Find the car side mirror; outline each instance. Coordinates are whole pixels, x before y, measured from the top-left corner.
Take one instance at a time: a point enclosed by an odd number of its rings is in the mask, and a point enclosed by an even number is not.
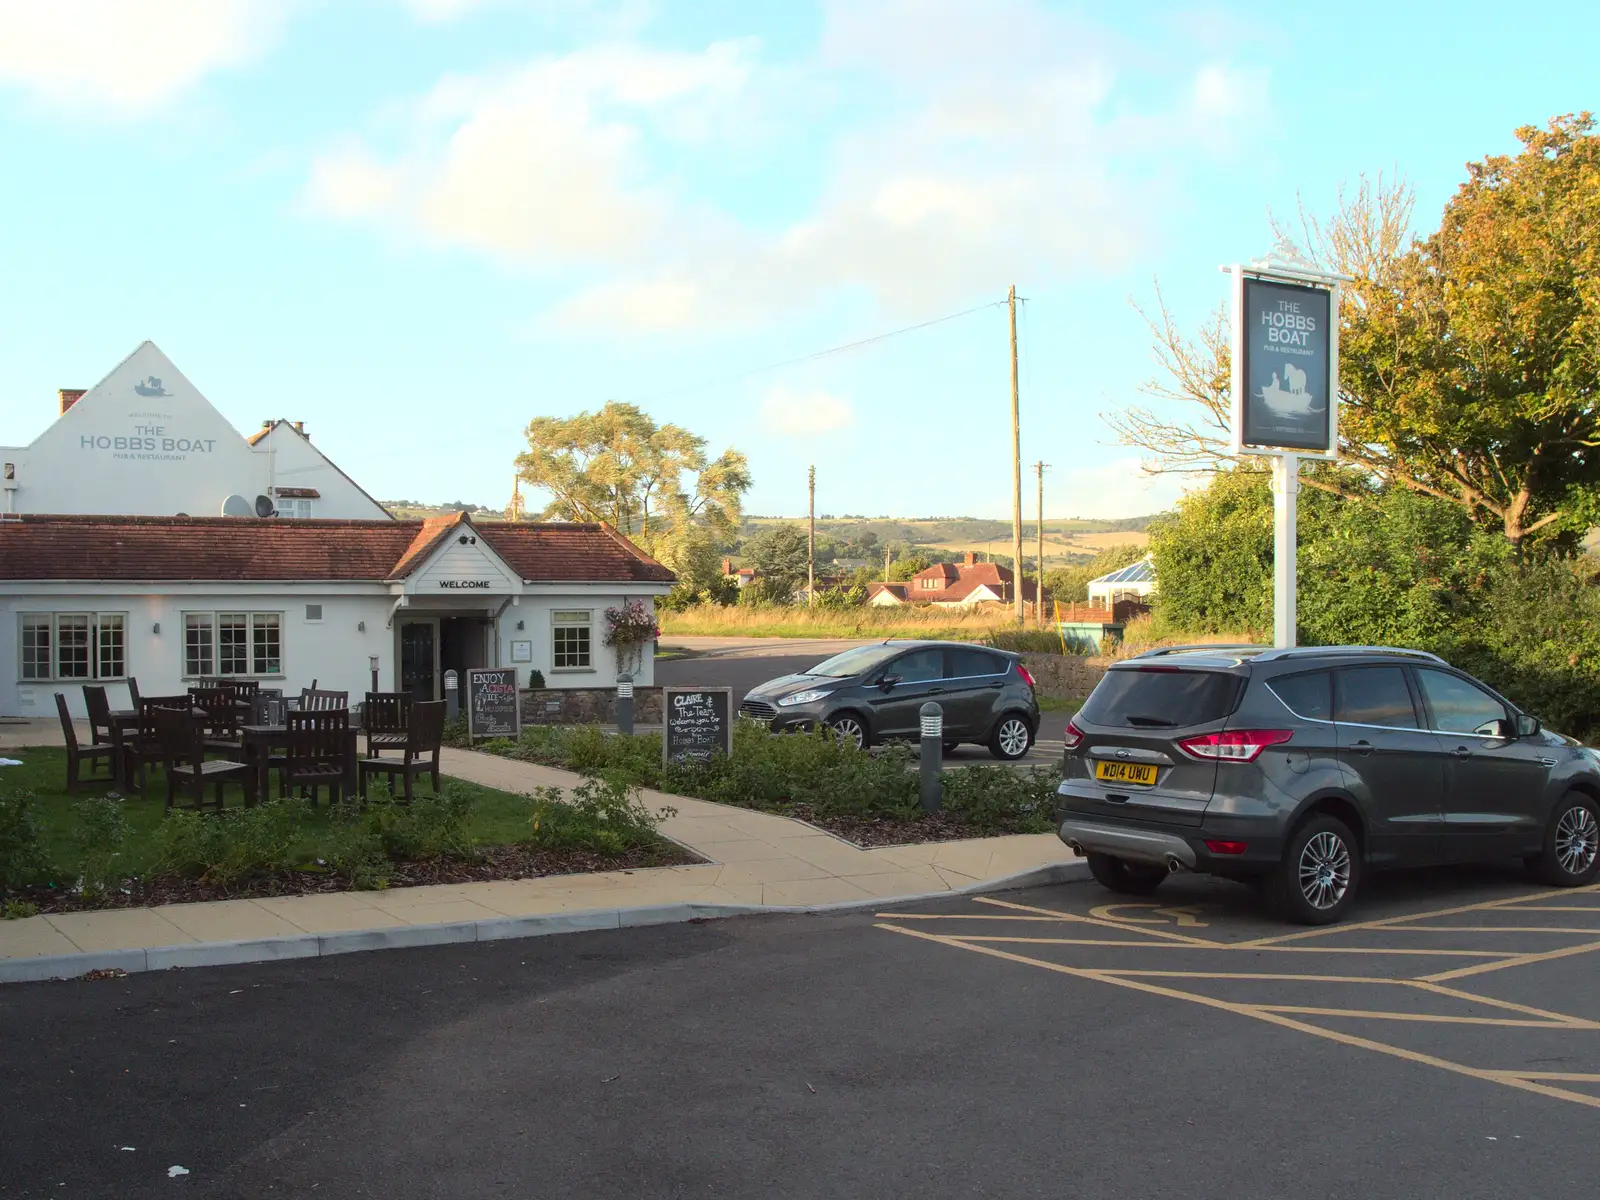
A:
[[[1513,725],[1516,738],[1531,738],[1541,732],[1542,726],[1538,719],[1527,714],[1518,714]]]
[[[890,690],[901,681],[901,677],[894,675],[885,674],[879,681],[879,686],[882,690],[886,691]]]

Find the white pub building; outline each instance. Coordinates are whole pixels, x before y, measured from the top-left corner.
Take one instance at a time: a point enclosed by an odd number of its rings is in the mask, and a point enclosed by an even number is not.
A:
[[[549,688],[611,688],[621,667],[603,640],[605,609],[666,594],[675,577],[610,528],[599,524],[475,522],[463,514],[397,521],[315,447],[298,422],[268,420],[252,438],[241,436],[153,345],[147,341],[93,389],[61,392],[59,417],[29,447],[0,447],[0,716],[53,716],[56,691],[82,716],[81,684],[136,679],[143,695],[178,693],[199,677],[238,675],[293,694],[312,684],[360,696],[372,686],[440,699],[446,670],[515,665],[521,687],[537,669]],[[652,654],[629,665],[639,685],[653,683]],[[125,703],[113,686],[113,707]]]

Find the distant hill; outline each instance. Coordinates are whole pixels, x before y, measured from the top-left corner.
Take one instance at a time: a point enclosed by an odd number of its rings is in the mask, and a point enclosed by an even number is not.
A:
[[[968,552],[1010,559],[1012,528],[1010,521],[961,517],[933,517],[910,519],[824,514],[817,518],[818,540],[850,544],[864,554],[875,544],[877,557],[881,559],[882,547],[894,545],[933,552],[929,557],[955,558]],[[1145,545],[1148,541],[1147,528],[1153,515],[1120,519],[1046,518],[1045,523],[1047,565],[1068,565],[1085,562],[1110,545],[1124,544]],[[787,522],[803,524],[805,517],[747,516],[742,527],[746,538],[768,525]],[[1036,524],[1024,519],[1024,553],[1031,559],[1037,543]]]
[[[433,504],[411,500],[385,500],[380,503],[398,519],[416,519],[458,512],[467,512],[477,519],[488,520],[502,520],[506,518],[505,510],[488,508],[463,502]]]

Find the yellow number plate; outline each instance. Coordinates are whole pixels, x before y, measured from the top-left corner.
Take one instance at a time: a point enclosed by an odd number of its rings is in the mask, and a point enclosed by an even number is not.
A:
[[[1095,765],[1095,776],[1096,780],[1141,785],[1153,785],[1156,781],[1158,769],[1155,765],[1123,762],[1097,761]]]

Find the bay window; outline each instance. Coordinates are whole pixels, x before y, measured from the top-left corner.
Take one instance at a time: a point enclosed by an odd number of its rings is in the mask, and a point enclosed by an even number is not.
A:
[[[210,676],[276,676],[282,674],[281,613],[220,612],[184,613],[184,677],[191,678]]]
[[[126,624],[125,613],[21,613],[20,675],[23,682],[81,681],[120,679],[126,674],[125,634]]]

